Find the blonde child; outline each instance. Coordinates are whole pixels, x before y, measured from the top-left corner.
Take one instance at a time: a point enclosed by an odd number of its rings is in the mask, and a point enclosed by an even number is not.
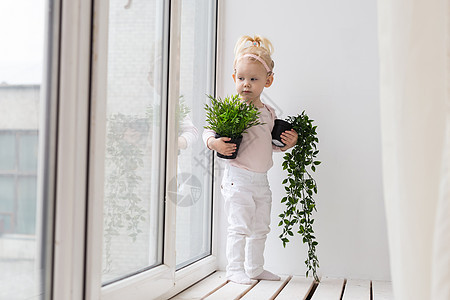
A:
[[[270,87],[274,78],[273,68],[274,63],[271,57],[273,47],[268,39],[258,36],[243,36],[238,40],[235,49],[234,72],[232,76],[235,82],[236,89],[243,101],[254,104],[261,113],[260,120],[263,125],[254,126],[245,133],[236,159],[228,160],[221,187],[228,221],[228,229],[226,253],[228,262],[227,269],[227,278],[231,281],[242,284],[251,284],[251,280],[280,280],[279,276],[263,269],[264,261],[263,254],[267,235],[270,230],[271,192],[267,178],[267,171],[273,166],[272,151],[284,151],[296,145],[298,134],[293,130],[282,133],[282,141],[286,146],[279,148],[271,144],[271,132],[276,118],[274,109],[261,101],[260,96],[265,87]],[[203,134],[204,141],[208,148],[228,156],[235,151],[237,145],[225,142],[231,139],[227,137],[215,138],[213,131],[205,130]]]

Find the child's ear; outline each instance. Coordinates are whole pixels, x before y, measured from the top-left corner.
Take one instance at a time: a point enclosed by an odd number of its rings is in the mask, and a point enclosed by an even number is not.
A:
[[[234,72],[232,75],[234,82],[236,82],[236,76]]]
[[[272,85],[273,81],[274,77],[273,79],[273,74],[271,74],[267,77],[265,87],[270,87]]]

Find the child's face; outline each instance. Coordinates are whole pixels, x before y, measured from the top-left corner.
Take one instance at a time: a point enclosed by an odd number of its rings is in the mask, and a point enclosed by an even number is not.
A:
[[[264,88],[265,87],[269,87],[272,83],[273,79],[272,75],[267,76],[267,71],[261,63],[244,57],[244,58],[239,59],[236,65],[235,72],[232,76],[235,82],[237,92],[241,97],[244,100],[251,103],[256,103],[260,101],[260,96]]]

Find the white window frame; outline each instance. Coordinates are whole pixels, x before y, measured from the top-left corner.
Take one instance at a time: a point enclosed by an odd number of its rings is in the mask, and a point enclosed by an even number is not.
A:
[[[217,266],[214,227],[212,229],[212,254],[188,266],[176,271],[176,253],[175,249],[176,219],[176,204],[172,201],[165,201],[165,211],[163,264],[134,276],[109,284],[101,288],[101,279],[103,208],[103,192],[105,132],[106,90],[108,31],[108,1],[104,0],[94,1],[94,27],[92,53],[90,134],[91,140],[89,151],[89,181],[87,209],[88,213],[87,222],[86,281],[85,291],[86,299],[166,299],[176,294],[216,270]],[[181,0],[165,1],[165,20],[169,19],[170,8],[170,33],[166,22],[166,31],[165,36],[170,38],[169,48],[164,47],[171,63],[168,75],[162,78],[169,78],[168,101],[168,116],[175,116],[175,108],[178,101],[179,75],[179,43],[181,16]],[[168,119],[168,130],[166,154],[167,162],[165,175],[166,189],[169,182],[168,178],[175,178],[177,169],[177,138],[174,127],[174,119]],[[212,218],[214,221],[216,209],[214,209]],[[167,58],[165,62],[167,71]]]
[[[51,61],[52,73],[52,91],[46,91],[54,100],[52,109],[58,117],[55,131],[50,133],[56,135],[56,162],[46,167],[56,169],[55,180],[49,183],[49,188],[55,190],[55,202],[53,272],[52,281],[49,277],[45,284],[52,283],[51,294],[46,295],[46,299],[148,299],[155,298],[166,299],[176,294],[216,270],[216,228],[212,227],[212,255],[176,271],[175,245],[176,221],[176,205],[171,201],[166,201],[165,211],[163,264],[144,272],[108,285],[101,288],[103,220],[103,191],[106,109],[106,94],[108,30],[108,0],[55,0],[53,14],[57,20],[51,29],[54,56]],[[180,0],[165,1],[167,15],[170,7],[171,13],[170,49],[168,53],[172,62],[176,62],[180,30]],[[170,81],[168,110],[174,114],[178,94],[177,88],[179,72],[179,64],[171,63],[169,73]],[[172,178],[176,173],[176,151],[166,154],[170,163],[166,167],[166,178]],[[175,149],[176,136],[171,135],[167,141],[167,149]],[[168,132],[176,132],[170,128],[175,123],[170,119]],[[216,219],[217,209],[214,205],[212,220]]]
[[[47,167],[56,167],[55,184],[55,203],[52,295],[48,295],[47,299],[84,299],[85,261],[85,242],[86,206],[88,150],[89,110],[90,88],[91,28],[91,1],[85,0],[54,0],[54,13],[59,21],[51,37],[55,44],[54,54],[52,67],[57,66],[58,70],[51,74],[56,74],[56,82],[52,82],[51,88],[56,87],[55,94],[57,100],[54,104],[58,107],[53,107],[57,112],[56,137],[56,163]]]

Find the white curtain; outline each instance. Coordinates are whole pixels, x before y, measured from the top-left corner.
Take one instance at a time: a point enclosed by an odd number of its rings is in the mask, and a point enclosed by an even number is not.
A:
[[[394,296],[396,300],[428,300],[450,299],[450,176],[449,172],[450,156],[450,122],[449,83],[450,57],[449,26],[450,0],[378,0],[380,67],[380,90],[384,189]]]

